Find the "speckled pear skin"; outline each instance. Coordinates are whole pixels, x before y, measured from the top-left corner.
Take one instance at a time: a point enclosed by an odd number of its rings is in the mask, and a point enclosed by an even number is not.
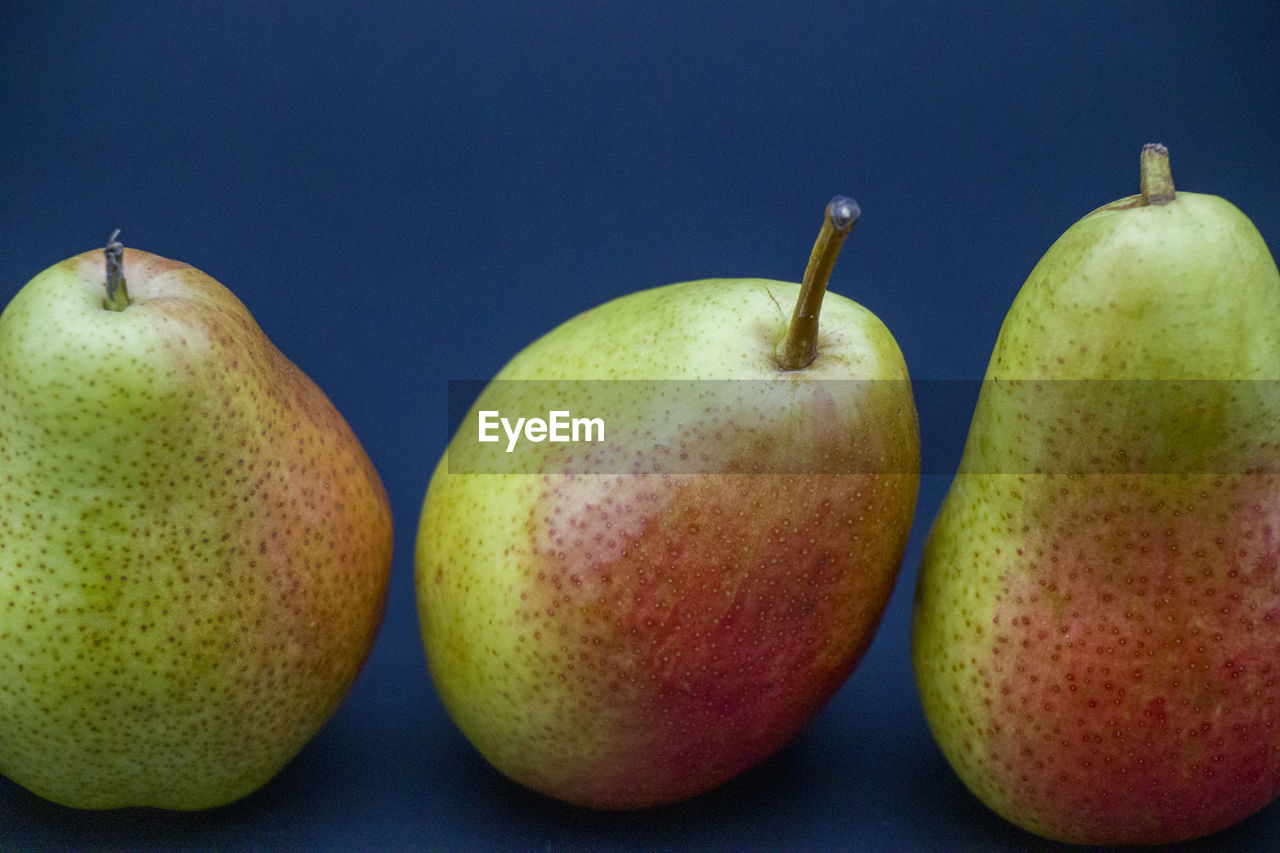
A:
[[[914,668],[928,722],[943,752],[968,787],[1003,817],[1047,838],[1086,844],[1172,843],[1213,833],[1257,811],[1280,794],[1280,423],[1275,381],[1280,377],[1280,276],[1261,236],[1240,210],[1216,196],[1179,192],[1169,204],[1143,206],[1136,196],[1102,207],[1066,231],[1032,271],[1004,321],[992,356],[959,471],[931,529],[920,568],[913,619]]]
[[[270,780],[335,711],[369,651],[383,614],[391,555],[391,518],[381,481],[352,432],[324,394],[270,343],[240,301],[212,278],[185,264],[126,248],[123,268],[132,303],[121,312],[104,310],[104,253],[89,252],[53,266],[24,286],[0,317],[0,772],[39,795],[65,805],[94,809],[133,806],[202,810],[243,797]]]
[[[866,309],[833,293],[826,293],[817,360],[804,371],[781,372],[773,356],[797,297],[797,285],[763,280],[707,280],[670,285],[621,297],[567,321],[513,358],[497,379],[781,379],[794,394],[786,407],[761,403],[757,383],[741,383],[743,398],[712,415],[682,406],[670,407],[671,453],[710,454],[701,473],[664,475],[662,462],[640,458],[635,473],[558,473],[550,444],[519,474],[449,473],[449,454],[473,436],[460,430],[437,468],[426,496],[417,539],[416,580],[424,643],[436,689],[459,727],[489,762],[516,782],[569,802],[608,810],[680,801],[718,785],[784,746],[842,685],[871,641],[895,581],[914,508],[920,470],[916,413],[902,356],[888,330]],[[833,453],[835,474],[721,474],[774,454]],[[889,379],[833,394],[829,385],[808,379]],[[722,431],[748,424],[754,439],[720,442]],[[661,383],[620,385],[661,395]],[[632,399],[633,407],[664,406],[663,400]],[[547,402],[529,398],[522,410],[535,411]]]

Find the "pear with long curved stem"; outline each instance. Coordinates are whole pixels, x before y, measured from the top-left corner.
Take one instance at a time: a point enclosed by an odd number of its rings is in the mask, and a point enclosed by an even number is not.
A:
[[[895,580],[914,508],[920,466],[916,415],[904,361],[889,331],[867,309],[824,288],[856,206],[839,198],[828,208],[804,286],[760,279],[714,279],[670,285],[625,296],[572,318],[522,350],[503,368],[464,420],[431,479],[417,535],[416,580],[424,643],[437,691],[461,730],[496,768],[526,786],[571,802],[599,808],[631,808],[684,799],[716,785],[782,748],[844,682],[871,640]],[[528,453],[478,455],[478,411],[545,412],[556,408],[603,416],[605,442],[589,445],[530,444]],[[791,319],[780,308],[798,305]]]

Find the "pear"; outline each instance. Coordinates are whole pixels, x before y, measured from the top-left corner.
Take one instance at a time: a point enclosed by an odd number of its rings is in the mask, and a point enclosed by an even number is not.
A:
[[[1148,145],[1141,153],[1141,193],[1095,209],[1065,232],[1039,261],[1014,301],[999,332],[957,474],[929,533],[918,578],[912,628],[914,669],[927,720],[942,751],[970,790],[1003,817],[1046,838],[1088,844],[1171,843],[1215,832],[1255,812],[1280,794],[1280,338],[1280,274],[1261,236],[1244,214],[1219,196],[1175,191],[1164,146]]]
[[[829,206],[802,285],[757,279],[711,279],[667,285],[617,298],[568,320],[510,359],[467,414],[434,472],[424,501],[416,548],[416,585],[424,645],[437,693],[463,733],[493,766],[518,783],[570,803],[601,809],[639,808],[686,799],[720,784],[784,746],[844,683],[871,640],[894,584],[912,518],[919,477],[918,423],[906,367],[891,333],[869,310],[824,290],[839,246],[858,215],[854,202],[838,196]],[[543,414],[556,408],[603,422],[603,441],[553,444],[526,429],[515,453],[505,438],[480,455],[480,413]]]
[[[336,709],[369,652],[384,609],[391,553],[391,518],[382,482],[349,427],[322,392],[273,346],[239,300],[212,278],[185,264],[120,246],[114,239],[106,252],[82,253],[43,271],[19,291],[0,319],[0,772],[44,798],[66,805],[94,809],[134,806],[203,810],[246,796],[274,776]]]

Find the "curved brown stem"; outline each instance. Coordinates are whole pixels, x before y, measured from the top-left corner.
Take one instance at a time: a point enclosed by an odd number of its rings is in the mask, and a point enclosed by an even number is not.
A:
[[[826,207],[823,224],[810,256],[786,338],[778,347],[777,355],[780,366],[787,370],[797,370],[808,366],[816,358],[820,311],[832,269],[845,239],[859,218],[860,209],[856,201],[844,196],[836,196]]]

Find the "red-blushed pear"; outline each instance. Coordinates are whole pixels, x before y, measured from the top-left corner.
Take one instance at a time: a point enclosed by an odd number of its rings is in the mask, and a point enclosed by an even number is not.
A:
[[[0,772],[44,798],[83,809],[140,806],[201,810],[243,797],[271,779],[335,711],[368,654],[383,613],[391,558],[391,518],[383,485],[352,431],[322,392],[273,346],[238,299],[212,278],[185,264],[119,246],[113,239],[106,252],[85,253],[53,266],[25,285],[0,316]]]
[[[642,807],[690,798],[754,765],[788,743],[846,680],[869,644],[893,587],[913,514],[919,478],[919,443],[915,408],[904,360],[888,329],[864,307],[824,290],[837,252],[858,214],[856,203],[839,197],[830,203],[802,285],[755,279],[715,279],[674,284],[621,297],[571,319],[527,347],[502,368],[464,420],[432,477],[421,516],[416,553],[416,586],[425,648],[438,694],[464,734],[493,766],[521,784],[572,803],[607,809]],[[480,444],[480,413],[517,422],[558,412],[602,427],[588,441],[554,443],[552,418],[520,439]]]
[[[1038,263],[1012,304],[997,338],[958,473],[929,534],[918,579],[913,626],[913,662],[926,716],[941,749],[969,788],[995,811],[1032,832],[1054,839],[1089,844],[1172,843],[1220,830],[1256,812],[1280,793],[1280,382],[1280,274],[1260,234],[1240,211],[1220,197],[1175,191],[1164,146],[1150,145],[1141,154],[1141,193],[1096,209],[1065,232]]]

